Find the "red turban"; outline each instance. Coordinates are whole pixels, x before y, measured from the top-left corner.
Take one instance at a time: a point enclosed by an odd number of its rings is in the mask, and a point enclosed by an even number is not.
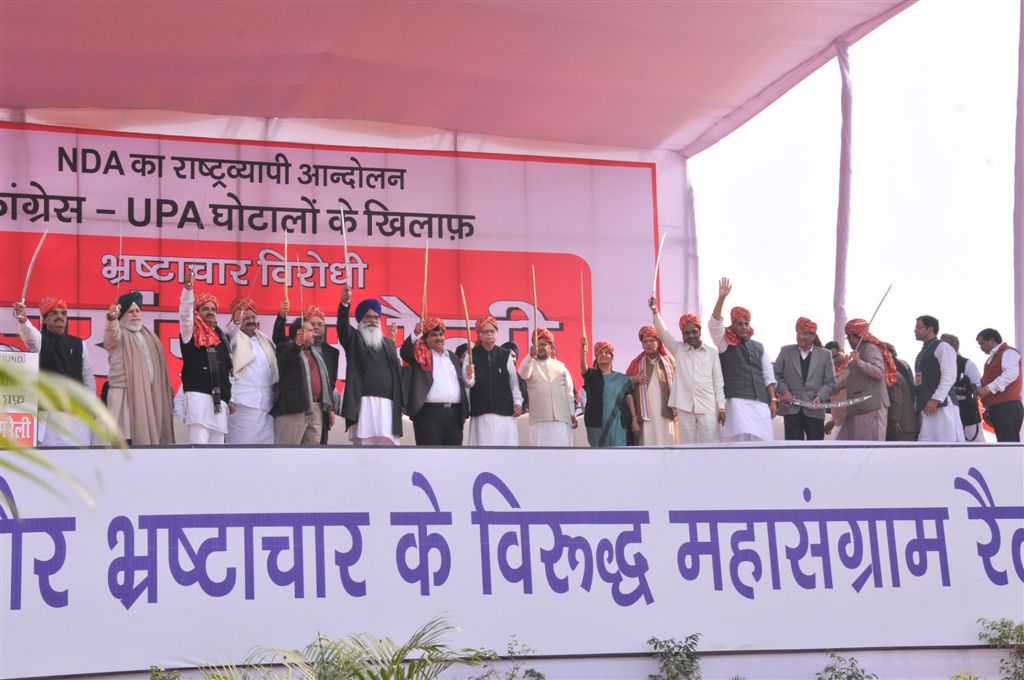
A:
[[[549,344],[554,345],[554,338],[553,334],[550,330],[546,329],[538,329],[537,334],[537,340],[543,340]]]
[[[883,342],[869,332],[869,322],[863,319],[851,319],[845,326],[844,330],[849,335],[856,335],[861,337],[861,341],[857,347],[850,348],[854,351],[858,349],[860,344],[866,342],[878,346],[882,353],[886,369],[885,374],[885,381],[887,386],[891,386],[895,384],[897,380],[897,369],[895,363],[888,349]],[[848,357],[847,362],[851,361]]]
[[[248,297],[238,297],[231,301],[229,308],[232,317],[234,317],[236,313],[249,310],[256,314],[257,310],[255,301]]]
[[[319,317],[323,320],[325,320],[325,316],[324,312],[320,307],[313,305],[307,305],[303,310],[302,314],[304,320],[309,320],[315,317]]]
[[[702,328],[702,323],[700,318],[695,314],[691,313],[687,313],[679,318],[679,327],[681,331],[685,329],[685,326],[689,323],[695,324],[699,329]]]
[[[795,328],[797,332],[814,334],[813,344],[819,347],[823,346],[816,332],[818,325],[806,317],[798,317]]]
[[[432,372],[432,353],[425,341],[427,335],[432,331],[439,328],[443,334],[446,329],[445,325],[441,319],[435,317],[424,320],[421,325],[422,334],[414,348],[414,354],[416,361],[425,372]]]
[[[614,346],[610,341],[602,340],[597,342],[594,346],[594,360],[595,366],[597,361],[597,355],[606,349],[614,356],[615,352]]]
[[[660,341],[656,328],[652,325],[646,325],[641,327],[638,333],[638,338],[642,341],[645,336],[649,337],[653,337]]]
[[[731,309],[730,314],[731,322],[734,323],[739,320],[743,320],[749,324],[751,317],[750,311],[742,307],[736,306]],[[734,332],[731,328],[727,328],[725,332],[725,337],[726,343],[730,346],[736,346],[740,344],[741,340]],[[749,326],[747,340],[754,335],[754,330],[752,326]]]
[[[196,294],[194,308],[198,310],[203,305],[207,303],[212,302],[215,308],[219,307],[217,299],[213,294],[206,292]]]
[[[796,322],[795,330],[799,332],[808,333],[816,333],[817,329],[817,324],[805,317],[799,317]]]
[[[39,302],[39,310],[40,316],[45,316],[50,312],[57,308],[62,308],[67,310],[68,306],[64,299],[58,296],[46,296]]]
[[[489,315],[484,317],[479,318],[475,323],[475,328],[478,333],[487,325],[491,325],[496,330],[498,330],[498,323],[494,317]]]

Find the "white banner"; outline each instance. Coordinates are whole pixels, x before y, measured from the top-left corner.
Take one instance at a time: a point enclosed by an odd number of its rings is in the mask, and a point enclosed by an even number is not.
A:
[[[649,636],[678,637],[700,631],[703,650],[768,650],[821,648],[977,645],[977,618],[1022,618],[1024,598],[1024,464],[1020,448],[866,447],[805,447],[609,452],[553,450],[316,450],[154,449],[117,453],[56,452],[53,460],[93,486],[96,508],[90,511],[55,497],[22,478],[6,479],[23,520],[0,518],[0,675],[4,678],[121,671],[239,661],[257,644],[297,649],[315,638],[366,631],[399,639],[442,612],[465,631],[454,644],[502,649],[512,633],[544,655],[643,652]]]

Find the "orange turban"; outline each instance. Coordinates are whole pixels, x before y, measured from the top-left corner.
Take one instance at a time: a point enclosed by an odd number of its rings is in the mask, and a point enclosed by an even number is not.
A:
[[[232,318],[237,312],[248,311],[257,312],[256,304],[254,300],[248,297],[238,297],[231,301],[229,308]]]
[[[741,319],[749,323],[751,319],[751,314],[745,307],[736,306],[731,309],[730,314],[731,321],[734,322]]]
[[[487,315],[489,316],[481,317],[475,322],[475,328],[478,333],[482,330],[485,326],[490,325],[496,330],[498,330],[498,324],[496,320],[493,316]]]
[[[46,296],[39,301],[39,310],[40,316],[45,316],[50,312],[57,308],[62,308],[67,310],[68,306],[64,299],[58,296]]]
[[[615,352],[614,346],[611,342],[604,340],[597,342],[594,346],[594,360],[595,366],[597,361],[597,355],[606,349],[614,356]]]
[[[891,386],[895,384],[897,380],[897,369],[895,363],[888,349],[883,342],[869,332],[869,322],[863,319],[851,319],[845,326],[844,330],[849,335],[856,335],[861,337],[861,344],[865,342],[878,346],[882,353],[886,369],[885,376],[885,381],[887,386]],[[850,349],[857,350],[859,346]]]
[[[695,314],[691,313],[687,313],[679,318],[679,327],[681,331],[685,329],[685,326],[689,323],[695,324],[699,329],[702,328],[702,323],[700,318]]]
[[[324,312],[320,307],[313,305],[307,305],[302,312],[303,320],[309,320],[315,317],[319,317],[323,320],[325,320],[325,316]]]
[[[739,320],[743,320],[749,324],[751,317],[750,311],[742,307],[736,306],[731,309],[730,314],[731,322],[734,323]],[[736,346],[740,344],[741,340],[734,332],[731,328],[727,328],[725,332],[725,337],[726,343],[730,346]],[[747,337],[747,340],[754,335],[754,329],[750,325]]]
[[[805,317],[799,317],[796,322],[795,330],[799,332],[808,333],[816,333],[817,329],[817,324]]]
[[[646,325],[641,327],[638,333],[638,337],[641,341],[645,337],[652,337],[660,340],[656,328],[652,325]]]
[[[208,292],[197,293],[195,299],[194,308],[198,310],[198,308],[207,303],[212,302],[215,308],[219,307],[217,299],[214,295]]]
[[[422,334],[414,348],[414,354],[416,361],[425,372],[432,372],[432,353],[425,341],[426,336],[432,331],[439,328],[443,334],[446,330],[445,325],[441,319],[435,317],[424,320],[421,325]]]
[[[538,329],[537,334],[537,339],[545,341],[549,344],[554,345],[554,338],[553,334],[550,330],[546,329]]]

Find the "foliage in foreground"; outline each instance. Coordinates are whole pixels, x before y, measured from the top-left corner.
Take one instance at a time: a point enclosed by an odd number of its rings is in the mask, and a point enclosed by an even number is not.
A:
[[[532,668],[523,668],[525,658],[533,654],[536,650],[524,643],[520,643],[514,634],[512,635],[504,656],[507,665],[504,673],[500,673],[493,665],[503,659],[496,651],[487,649],[481,650],[480,655],[483,673],[472,677],[470,680],[546,680],[546,675]]]
[[[653,656],[660,668],[660,673],[648,675],[648,680],[700,680],[702,676],[699,661],[696,650],[700,639],[700,633],[695,633],[687,636],[683,642],[673,638],[662,640],[656,637],[650,638],[647,644],[653,648],[654,652]]]
[[[816,680],[878,680],[878,676],[861,667],[854,657],[845,658],[833,652],[828,653],[830,661],[823,670],[818,672],[815,676]]]
[[[70,413],[87,424],[101,444],[118,448],[126,449],[120,429],[115,419],[93,392],[80,383],[55,373],[29,371],[12,364],[0,363],[0,395],[14,393],[36,400],[41,417],[45,417],[45,411]],[[62,484],[72,489],[79,498],[88,505],[92,504],[91,496],[74,477],[49,460],[44,450],[20,446],[0,431],[0,474],[24,478],[60,496],[60,491],[45,478],[53,475]],[[17,511],[8,495],[0,491],[0,499],[16,516]],[[48,421],[48,426],[64,431],[56,422]]]
[[[481,653],[474,649],[455,649],[448,644],[446,637],[458,629],[439,616],[415,631],[406,643],[399,644],[388,638],[379,638],[363,632],[335,640],[320,636],[303,650],[258,649],[247,658],[242,666],[206,667],[203,675],[210,680],[359,680],[433,680],[455,664],[475,666],[482,661]]]
[[[979,634],[980,640],[986,643],[991,647],[1008,650],[1008,655],[1000,660],[1000,675],[1005,680],[1024,680],[1024,623],[1017,623],[1009,619],[990,620],[982,618],[977,621],[983,629]]]

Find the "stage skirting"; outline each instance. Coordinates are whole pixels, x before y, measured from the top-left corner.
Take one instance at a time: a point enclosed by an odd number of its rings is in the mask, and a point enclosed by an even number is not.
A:
[[[656,450],[190,448],[52,452],[52,459],[86,485],[95,504],[60,498],[22,477],[4,474],[22,520],[15,520],[7,503],[0,521],[0,677],[11,678],[240,662],[253,647],[299,648],[317,636],[366,632],[401,639],[440,613],[462,628],[453,644],[504,650],[512,633],[543,655],[643,654],[648,638],[702,633],[701,650],[712,651],[949,647],[978,644],[978,617],[1024,619],[1024,455],[1020,446],[843,447],[832,445]]]

